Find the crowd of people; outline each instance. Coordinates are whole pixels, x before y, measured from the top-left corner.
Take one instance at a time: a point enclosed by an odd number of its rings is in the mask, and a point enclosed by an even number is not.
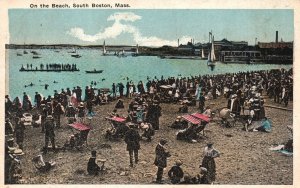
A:
[[[287,104],[293,97],[293,74],[292,69],[288,70],[281,69],[279,70],[259,71],[185,77],[173,77],[149,80],[145,86],[141,80],[136,87],[132,81],[128,81],[125,86],[121,83],[112,83],[112,89],[96,89],[91,86],[86,86],[83,94],[81,87],[63,89],[59,92],[55,90],[53,96],[44,97],[39,92],[35,93],[33,104],[30,97],[24,91],[22,100],[18,97],[11,101],[9,94],[5,96],[5,120],[6,149],[5,168],[6,182],[15,183],[9,178],[12,161],[17,159],[18,153],[24,152],[23,142],[26,120],[25,113],[29,113],[35,110],[37,115],[41,120],[40,124],[41,132],[45,134],[44,155],[49,149],[49,140],[52,146],[51,150],[57,151],[55,143],[55,128],[61,128],[61,119],[63,115],[67,118],[68,123],[78,122],[86,124],[86,118],[92,118],[96,115],[93,109],[96,105],[103,105],[117,100],[114,111],[108,114],[107,120],[113,125],[106,133],[107,138],[123,138],[127,146],[130,166],[134,168],[134,162],[138,165],[138,153],[141,148],[140,141],[144,136],[150,143],[156,131],[160,131],[160,118],[163,113],[159,103],[183,104],[179,112],[188,113],[188,106],[198,104],[199,112],[211,117],[211,108],[205,104],[207,100],[211,100],[224,96],[228,101],[227,109],[236,116],[247,115],[249,125],[253,121],[265,119],[263,91],[267,94],[269,98],[274,98],[274,102]],[[184,174],[180,167],[182,163],[179,159],[168,173],[172,183],[177,184],[184,183],[188,184],[197,183],[205,184],[214,182],[216,169],[214,159],[220,155],[210,142],[204,150],[204,157],[200,166],[200,173],[195,178]],[[156,183],[162,183],[163,171],[167,166],[167,158],[172,155],[166,149],[167,140],[161,139],[155,149],[156,157],[154,163],[157,167]],[[187,138],[191,141],[195,139],[193,125],[183,121],[181,117],[177,117],[175,121],[170,127],[192,132]],[[97,151],[93,151],[87,167],[89,174],[98,174],[104,167],[99,167],[95,161]],[[118,109],[126,108],[123,102],[124,97],[130,99],[127,116],[123,117],[118,114]],[[144,132],[139,136],[139,128]],[[253,129],[256,131],[261,129]]]
[[[64,64],[52,63],[54,64],[49,64],[43,65],[45,64],[40,64],[40,69],[37,68],[39,67],[34,68],[37,70],[40,70],[55,71],[76,71],[78,70],[76,66],[76,64]],[[22,65],[21,70],[33,70],[33,68],[32,64],[27,64],[25,69],[24,65]]]

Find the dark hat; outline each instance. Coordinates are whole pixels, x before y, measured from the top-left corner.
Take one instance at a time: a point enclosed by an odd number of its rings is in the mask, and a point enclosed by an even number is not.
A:
[[[213,143],[207,143],[207,147],[212,147],[213,145]]]
[[[161,145],[165,145],[167,142],[168,141],[164,139],[160,139],[160,143]]]
[[[92,150],[91,153],[92,156],[95,156],[97,152],[94,150]]]

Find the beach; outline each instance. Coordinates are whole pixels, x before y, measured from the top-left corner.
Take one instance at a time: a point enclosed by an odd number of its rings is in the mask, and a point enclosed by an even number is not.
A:
[[[278,152],[268,150],[272,146],[286,143],[289,138],[289,132],[285,126],[292,125],[292,119],[293,113],[289,111],[265,107],[266,115],[273,122],[272,133],[256,132],[249,132],[243,131],[241,125],[231,128],[227,128],[221,127],[217,121],[209,123],[205,131],[205,137],[196,143],[190,143],[183,141],[177,140],[175,135],[178,130],[169,128],[168,125],[172,124],[177,116],[183,114],[178,112],[179,104],[169,104],[161,103],[162,111],[162,115],[160,118],[160,128],[155,134],[151,142],[141,140],[141,148],[139,151],[139,163],[132,168],[129,167],[129,156],[126,150],[126,144],[122,139],[119,141],[110,141],[105,138],[105,131],[112,126],[105,119],[108,113],[113,111],[116,101],[114,101],[109,104],[94,107],[95,115],[91,122],[92,129],[89,134],[88,141],[88,146],[84,147],[82,151],[75,150],[55,153],[51,152],[44,156],[45,161],[52,159],[57,163],[55,167],[45,174],[38,173],[36,168],[32,164],[31,159],[39,153],[44,144],[44,134],[40,132],[40,128],[27,127],[25,131],[24,148],[25,155],[22,156],[23,176],[22,182],[28,184],[152,184],[155,179],[157,169],[153,164],[155,156],[155,147],[162,137],[168,140],[167,148],[169,149],[171,156],[168,160],[168,165],[164,172],[165,183],[170,183],[167,177],[167,172],[173,165],[176,159],[180,159],[183,163],[182,168],[185,174],[189,174],[193,177],[199,173],[199,166],[203,158],[202,153],[204,148],[208,142],[213,142],[216,149],[220,151],[221,156],[215,160],[217,173],[215,184],[240,184],[244,185],[267,184],[274,184],[289,185],[293,183],[293,157],[284,155]],[[105,173],[98,176],[93,176],[87,175],[86,166],[92,149],[97,151],[97,159],[105,158],[107,160],[105,164],[106,169]],[[55,130],[56,138],[56,144],[62,146],[73,132],[71,128],[67,125],[66,118],[62,116],[62,128]],[[207,101],[206,104],[211,106],[212,110],[226,106],[227,101],[224,97],[217,98],[219,99]],[[117,110],[120,115],[127,115],[127,108],[130,100],[124,98],[125,109]],[[283,105],[276,104],[265,96],[266,101],[265,105],[270,105],[284,107]],[[197,112],[197,106],[191,106],[189,109],[189,114]],[[290,102],[287,108],[292,110],[293,104]]]

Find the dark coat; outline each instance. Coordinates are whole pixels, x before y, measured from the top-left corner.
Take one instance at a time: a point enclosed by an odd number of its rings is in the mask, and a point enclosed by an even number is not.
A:
[[[100,168],[96,163],[96,159],[95,157],[91,157],[88,162],[87,166],[87,170],[90,175],[95,175],[99,172]]]
[[[168,175],[170,178],[173,184],[179,183],[181,178],[183,178],[184,173],[183,172],[183,171],[180,166],[175,165],[169,170]]]
[[[48,137],[46,136],[51,137],[55,137],[54,128],[54,122],[51,120],[46,120],[45,125],[45,136]]]
[[[16,141],[19,142],[23,142],[24,138],[24,136],[25,126],[23,122],[18,122],[15,127],[15,131]]]
[[[154,163],[157,167],[159,167],[163,168],[167,167],[167,158],[171,156],[169,153],[170,152],[167,152],[165,148],[159,144],[156,147],[155,151],[156,157]]]
[[[133,129],[129,129],[126,133],[125,136],[125,140],[124,138],[126,145],[127,143],[127,151],[135,150],[139,150],[140,149],[140,145],[139,140],[140,142],[140,136],[137,130]]]

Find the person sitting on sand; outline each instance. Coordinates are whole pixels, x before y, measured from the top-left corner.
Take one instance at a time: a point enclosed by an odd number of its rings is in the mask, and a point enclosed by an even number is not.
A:
[[[52,167],[54,167],[56,163],[52,161],[46,162],[44,160],[42,155],[38,155],[32,159],[32,161],[35,167],[41,172],[45,172],[49,171]]]
[[[87,166],[87,170],[89,175],[98,175],[100,171],[102,171],[104,168],[104,161],[101,167],[97,164],[96,163],[96,153],[97,153],[94,149],[92,152],[91,150],[91,155],[92,155],[89,160]]]
[[[266,118],[268,117],[264,117],[262,120],[261,126],[260,126],[257,128],[253,129],[253,131],[256,131],[269,132],[267,133],[271,132],[272,124],[272,122],[271,121]]]
[[[207,174],[207,169],[203,167],[202,168],[200,164],[200,175],[198,177],[198,183],[201,184],[209,184],[209,182]]]
[[[73,149],[74,148],[76,144],[75,135],[71,135],[69,139],[67,139],[65,144],[64,145],[64,149],[68,149],[67,148],[69,149]]]
[[[211,112],[212,114],[210,107],[211,106],[207,106],[204,112],[202,113],[205,115],[209,117],[210,119],[211,115]]]
[[[114,109],[112,113],[108,113],[109,117],[112,117],[110,118],[115,117],[120,117],[118,113],[117,114],[117,109]]]
[[[182,113],[188,113],[188,106],[186,102],[184,102],[182,106],[179,108],[179,112]]]
[[[198,125],[196,124],[192,124],[187,128],[179,131],[176,135],[177,140],[185,140],[193,143],[197,142],[197,134],[196,130]]]
[[[195,184],[192,182],[192,178],[189,174],[185,174],[187,175],[184,175],[184,180],[178,184]]]
[[[124,107],[124,105],[122,100],[120,99],[119,99],[116,104],[115,107],[117,109],[125,108]]]
[[[183,176],[184,174],[182,168],[180,167],[182,164],[183,163],[179,160],[176,160],[175,165],[171,167],[172,168],[168,171],[168,175],[170,179],[172,184],[178,184]]]
[[[147,138],[147,141],[151,141],[152,137],[153,135],[154,137],[155,132],[151,124],[149,123],[141,123],[140,126],[140,128],[144,131],[142,135],[140,136],[143,137]]]
[[[182,121],[182,117],[181,116],[177,116],[176,120],[174,121],[176,122],[171,123],[173,124],[169,126],[170,128],[179,129],[184,129],[188,127],[188,123],[186,121]]]

